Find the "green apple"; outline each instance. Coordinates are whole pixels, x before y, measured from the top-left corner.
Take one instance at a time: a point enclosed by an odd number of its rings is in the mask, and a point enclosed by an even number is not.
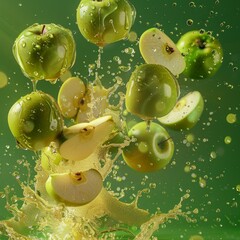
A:
[[[189,77],[195,79],[203,79],[211,77],[215,74],[222,64],[223,60],[223,51],[220,42],[208,32],[203,32],[195,30],[196,31],[191,31],[186,33],[181,37],[177,43],[178,48],[183,55],[185,59],[186,63],[186,67],[184,71],[184,74]]]
[[[181,53],[176,46],[172,40],[163,32],[156,28],[151,28],[147,30],[141,35],[139,42],[139,46],[141,54],[146,63],[155,64],[159,64],[164,66],[169,69],[170,72],[174,75],[179,75],[185,68],[185,61]]]
[[[76,54],[75,47],[75,42],[71,31],[61,26],[51,23],[53,24],[34,24],[26,29],[22,32],[20,34],[15,41],[13,47],[13,53],[16,60],[24,74],[25,75],[32,80],[39,80],[46,79],[44,80],[54,81],[67,71],[74,63]]]
[[[13,105],[9,111],[8,116],[8,124],[11,131],[20,146],[25,149],[35,150],[33,151],[39,150],[47,146],[59,136],[63,129],[63,122],[61,114],[59,109],[54,99],[49,95],[40,91],[36,91],[22,97]]]
[[[84,205],[90,202],[96,198],[100,192],[102,188],[103,184],[103,180],[101,175],[98,171],[94,169],[90,169],[90,170],[82,172],[68,173],[62,173],[50,174],[45,184],[46,190],[50,197],[51,197],[57,201],[65,204],[69,206],[79,206]]]
[[[177,82],[175,78],[168,69],[161,65],[157,64],[144,64],[137,67],[133,72],[127,84],[126,98],[125,101],[126,107],[129,112],[136,115],[145,120],[161,117],[169,113],[175,105],[179,94],[179,88]]]
[[[127,164],[129,166],[135,170],[141,172],[151,172],[156,171],[163,168],[169,163],[173,156],[174,152],[174,144],[171,138],[166,130],[162,126],[152,121],[149,127],[145,121],[137,124],[130,129],[128,134],[133,140],[128,146],[123,149],[123,158]]]
[[[84,98],[85,100],[86,88],[84,83],[80,78],[76,77],[72,77],[70,78],[69,78],[62,84],[58,94],[58,104],[64,117],[69,118],[74,118],[77,114],[80,107],[85,103]]]
[[[194,91],[189,93],[180,99],[175,106],[171,112],[164,116],[157,119],[161,122],[160,123],[166,126],[176,130],[183,130],[190,129],[196,125],[196,124],[199,120],[202,114],[204,107],[204,101],[202,96],[200,92],[196,91]]]
[[[127,36],[134,22],[136,13],[135,14],[135,9],[131,3],[127,0],[81,0],[81,1],[77,9],[77,23],[80,31],[83,36],[89,41],[99,46],[101,46],[121,40]]]

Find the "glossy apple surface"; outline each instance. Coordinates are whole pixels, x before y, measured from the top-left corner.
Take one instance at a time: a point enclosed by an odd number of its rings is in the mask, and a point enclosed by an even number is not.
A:
[[[57,105],[54,99],[49,95],[40,91],[36,91],[22,97],[13,105],[9,111],[8,116],[8,124],[11,131],[16,140],[21,147],[25,149],[35,150],[33,151],[39,150],[47,146],[56,139],[63,129],[63,122],[61,114]]]
[[[137,67],[133,72],[127,84],[126,98],[125,102],[127,110],[131,113],[136,115],[145,120],[147,119],[151,119],[163,116],[170,112],[175,105],[178,97],[179,92],[179,88],[177,82],[175,78],[168,69],[161,65],[155,64],[144,64]]]
[[[135,170],[141,172],[151,172],[156,171],[163,168],[169,163],[173,156],[174,152],[174,144],[171,138],[166,130],[162,126],[152,121],[149,127],[145,121],[137,124],[130,129],[128,134],[134,141],[128,146],[123,149],[123,157],[128,166],[129,166]]]
[[[162,124],[170,128],[177,130],[187,130],[193,128],[197,123],[199,121],[204,109],[204,101],[202,96],[200,92],[196,91],[194,91],[187,94],[180,99],[170,113],[161,118],[158,118],[161,124]]]
[[[79,5],[77,9],[77,23],[80,31],[83,36],[89,41],[99,46],[103,46],[107,44],[115,42],[126,38],[134,22],[135,18],[135,9],[131,3],[127,0],[100,0],[96,1],[92,0],[82,0]]]
[[[159,64],[164,66],[174,75],[178,75],[184,71],[185,67],[185,61],[183,57],[173,41],[163,32],[160,30],[156,28],[151,28],[142,33],[139,42],[139,48],[142,56],[146,63],[155,64]]]
[[[214,76],[222,64],[223,60],[223,52],[222,47],[219,41],[213,36],[209,33],[195,30],[196,31],[191,31],[186,33],[181,37],[177,43],[178,48],[185,58],[186,66],[184,73],[187,76],[194,79],[203,79],[208,78]]]
[[[65,203],[67,205],[71,206],[84,205],[90,202],[95,199],[100,192],[102,188],[103,182],[101,174],[95,169],[91,169],[85,172],[65,173],[61,173],[51,174],[47,180],[45,185],[47,193],[54,199],[59,202]]]
[[[16,60],[24,74],[25,75],[32,80],[41,80],[43,79],[53,81],[57,79],[69,69],[71,68],[74,63],[76,54],[75,47],[75,42],[71,31],[59,25],[53,24],[35,24],[22,31],[15,41],[13,47],[13,53]]]

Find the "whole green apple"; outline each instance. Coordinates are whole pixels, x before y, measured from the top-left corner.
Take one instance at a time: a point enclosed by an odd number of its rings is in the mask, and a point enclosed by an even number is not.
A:
[[[220,42],[208,32],[204,32],[195,30],[196,31],[191,31],[184,34],[178,41],[177,46],[180,51],[183,55],[185,59],[186,63],[186,67],[184,71],[184,74],[189,77],[195,79],[203,79],[211,77],[215,74],[220,67],[223,61],[223,51]]]
[[[99,46],[104,46],[104,45],[118,41],[126,37],[130,30],[134,22],[136,13],[133,5],[127,0],[81,0],[81,1],[77,9],[77,23],[80,31],[83,36],[89,41]]]
[[[11,131],[13,135],[17,141],[20,147],[36,151],[41,149],[47,146],[59,136],[63,129],[63,122],[61,114],[55,101],[51,96],[47,94],[40,91],[36,91],[22,97],[13,105],[9,111],[8,116],[8,124]]]
[[[135,69],[132,74],[127,84],[126,98],[125,101],[126,107],[129,112],[140,117],[145,120],[161,117],[169,113],[175,105],[179,94],[179,87],[177,81],[167,68],[161,65],[157,64],[142,64]]]
[[[128,166],[129,166],[137,171],[142,172],[151,172],[156,171],[165,167],[169,163],[172,158],[174,151],[174,144],[171,138],[166,130],[161,126],[155,122],[151,122],[150,128],[145,121],[137,124],[130,129],[128,133],[129,137],[133,138],[134,141],[129,144],[128,146],[123,149],[123,157]]]
[[[13,47],[13,53],[16,60],[20,66],[24,74],[25,75],[32,80],[41,80],[43,79],[53,81],[57,79],[69,69],[74,64],[76,55],[75,42],[71,31],[59,25],[53,24],[34,24],[21,32],[15,41]]]

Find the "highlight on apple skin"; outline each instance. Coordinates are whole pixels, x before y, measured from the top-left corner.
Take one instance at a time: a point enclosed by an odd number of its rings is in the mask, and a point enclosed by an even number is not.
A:
[[[53,82],[73,66],[76,56],[76,50],[75,41],[72,34],[70,30],[58,25],[52,23],[48,24],[38,24],[36,23],[22,31],[17,38],[14,43],[13,48],[13,54],[22,71],[25,76],[34,81],[41,80],[48,80]]]
[[[186,67],[183,73],[188,77],[194,79],[204,79],[209,78],[214,76],[221,66],[223,61],[223,52],[222,47],[220,43],[211,33],[194,30],[183,34],[177,43],[178,48],[184,57],[186,63]]]
[[[116,42],[123,39],[127,37],[135,20],[136,11],[134,7],[129,0],[103,0],[99,1],[85,0],[81,0],[81,1],[77,9],[77,24],[81,33],[85,39],[92,43],[102,47],[108,44]]]
[[[174,143],[172,139],[166,130],[160,124],[153,122],[148,126],[145,120],[136,124],[129,130],[128,135],[133,141],[127,146],[123,150],[123,158],[129,167],[139,172],[153,172],[161,169],[165,167],[171,160],[173,156],[174,152]]]

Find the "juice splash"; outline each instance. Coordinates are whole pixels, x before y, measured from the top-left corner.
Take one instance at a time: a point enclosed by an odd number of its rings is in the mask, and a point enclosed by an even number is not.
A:
[[[99,239],[105,239],[110,233],[111,239],[118,239],[118,233],[121,232],[132,235],[129,237],[140,240],[148,239],[159,227],[170,219],[178,219],[178,217],[183,217],[190,220],[187,213],[182,212],[181,208],[183,200],[189,198],[189,194],[186,194],[177,205],[167,213],[158,213],[152,214],[147,210],[138,207],[138,200],[145,191],[147,192],[151,189],[144,189],[138,193],[135,199],[129,203],[123,202],[117,197],[113,191],[109,190],[104,187],[99,195],[91,202],[83,206],[75,207],[68,207],[63,204],[58,204],[48,196],[45,187],[45,183],[50,173],[59,173],[79,169],[83,170],[94,168],[99,171],[105,180],[114,169],[116,161],[120,158],[123,148],[128,145],[131,140],[125,135],[121,142],[108,141],[94,152],[88,158],[81,161],[70,161],[62,159],[56,164],[54,155],[45,152],[41,153],[46,156],[49,165],[45,166],[42,161],[41,156],[36,156],[36,174],[33,185],[22,183],[18,180],[23,192],[23,197],[19,199],[15,196],[11,198],[7,197],[8,200],[7,207],[13,214],[13,218],[0,222],[0,229],[2,234],[14,239]],[[115,107],[109,103],[103,110],[114,117],[122,111],[120,107]],[[95,98],[93,93],[90,104],[97,107],[102,98]],[[90,107],[89,112],[86,116],[90,117],[97,113],[95,107]],[[104,91],[110,95],[114,93],[117,87],[113,87]],[[137,234],[128,230],[129,226],[136,226]],[[127,124],[122,123],[118,120],[120,130]],[[109,152],[113,147],[116,153],[112,155]],[[12,194],[6,189],[5,194],[10,196]],[[94,83],[94,87],[104,87]],[[52,145],[52,152],[55,153],[54,145]],[[119,105],[123,101],[121,96]],[[99,109],[99,114],[104,111]],[[96,82],[100,83],[99,78]]]

